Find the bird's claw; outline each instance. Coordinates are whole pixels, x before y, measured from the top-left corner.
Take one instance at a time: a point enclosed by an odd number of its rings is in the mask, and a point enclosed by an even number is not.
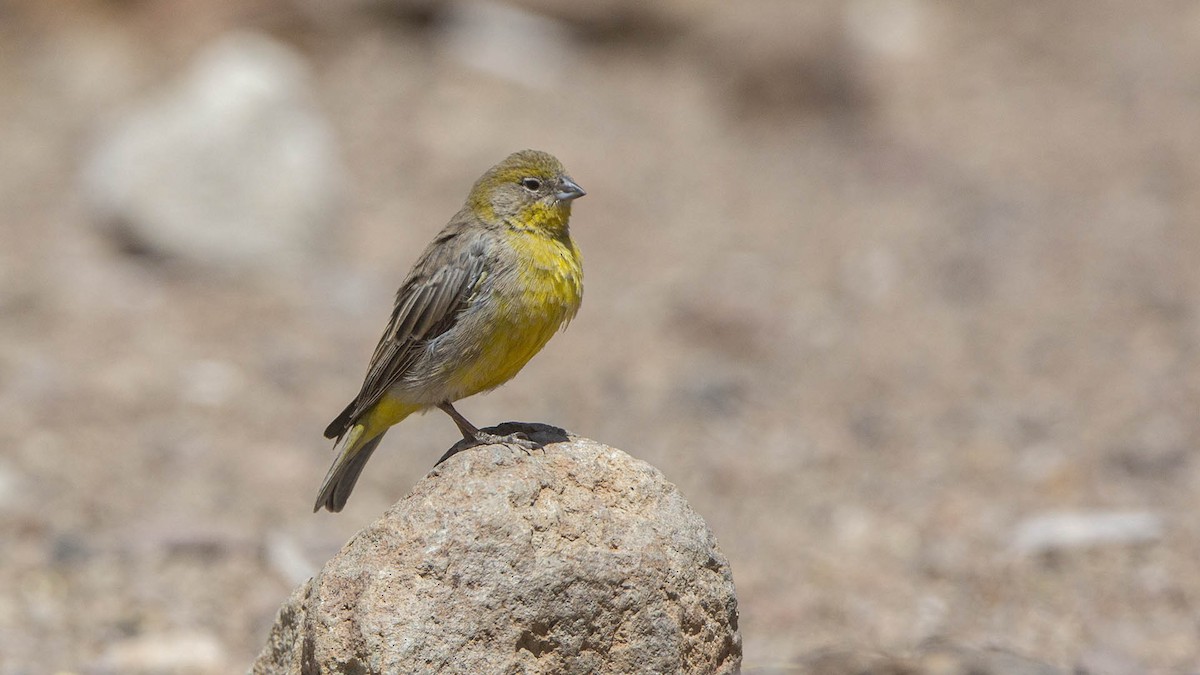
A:
[[[518,432],[502,436],[493,434],[486,433],[481,431],[475,437],[475,441],[480,444],[494,444],[517,447],[530,454],[532,450],[537,449],[542,447],[542,445],[533,441],[524,432]]]

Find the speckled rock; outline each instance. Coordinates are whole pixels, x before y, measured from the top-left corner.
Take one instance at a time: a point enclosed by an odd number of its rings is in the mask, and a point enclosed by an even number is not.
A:
[[[308,585],[300,587],[281,610],[270,638],[251,673],[665,673],[734,673],[740,666],[742,648],[731,571],[709,528],[658,470],[616,449],[542,425],[509,425],[493,428],[495,434],[520,430],[547,446],[532,452],[501,445],[474,447],[450,456],[379,520],[358,533]]]

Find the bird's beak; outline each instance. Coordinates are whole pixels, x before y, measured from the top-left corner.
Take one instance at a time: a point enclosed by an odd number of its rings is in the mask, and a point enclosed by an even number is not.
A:
[[[570,201],[586,195],[586,192],[570,178],[563,178],[559,191],[555,193],[555,198],[560,201]]]

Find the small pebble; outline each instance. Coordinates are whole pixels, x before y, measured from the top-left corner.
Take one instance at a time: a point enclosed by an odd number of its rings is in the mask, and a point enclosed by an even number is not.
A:
[[[1164,526],[1162,518],[1154,513],[1142,511],[1096,511],[1092,512],[1063,512],[1047,513],[1029,518],[1018,525],[1012,539],[1012,549],[1019,554],[1037,554],[1055,551],[1112,545],[1126,545],[1144,543],[1158,540],[1163,536]]]

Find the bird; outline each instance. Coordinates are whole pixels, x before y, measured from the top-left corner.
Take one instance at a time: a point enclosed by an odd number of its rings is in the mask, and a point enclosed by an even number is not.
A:
[[[323,481],[313,508],[341,512],[365,465],[389,428],[415,413],[436,407],[451,417],[464,438],[473,443],[512,442],[526,448],[538,447],[521,433],[500,437],[479,430],[453,407],[455,401],[493,389],[512,379],[545,344],[575,317],[583,297],[582,258],[569,230],[572,203],[586,193],[553,155],[534,149],[514,153],[485,172],[474,184],[461,208],[425,249],[397,291],[391,317],[375,349],[359,392],[325,430],[324,436],[334,440],[334,460]]]

